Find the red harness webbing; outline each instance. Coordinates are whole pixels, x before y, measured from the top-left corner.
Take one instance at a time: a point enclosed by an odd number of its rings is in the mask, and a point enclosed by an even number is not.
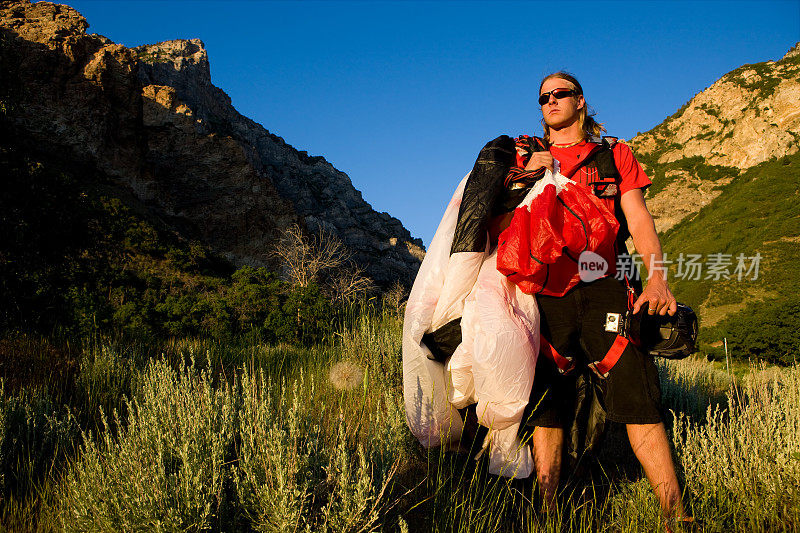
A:
[[[558,353],[552,345],[542,336],[540,336],[540,353],[543,354],[552,360],[556,365],[560,373],[565,374],[571,371],[575,366],[573,359],[570,357],[565,357]]]
[[[629,339],[621,335],[617,335],[613,343],[602,360],[589,363],[588,366],[596,375],[602,379],[608,378],[610,371],[619,360],[622,354],[630,342]],[[565,374],[571,371],[575,366],[573,358],[561,355],[542,335],[540,352],[552,360],[558,368],[560,373]],[[628,300],[627,304],[629,312],[632,309],[637,297],[625,275],[625,282],[627,290],[627,296]]]
[[[587,366],[601,378],[605,380],[608,376],[610,371],[618,361],[630,341],[626,338],[618,335],[610,348],[602,360],[591,363]],[[543,337],[541,337],[540,353],[552,360],[556,365],[561,374],[567,374],[576,367],[573,358],[563,356]]]
[[[617,337],[605,356],[602,360],[590,363],[588,367],[597,374],[599,378],[605,379],[607,378],[611,369],[617,363],[625,349],[628,346],[629,340],[623,336],[617,335]]]

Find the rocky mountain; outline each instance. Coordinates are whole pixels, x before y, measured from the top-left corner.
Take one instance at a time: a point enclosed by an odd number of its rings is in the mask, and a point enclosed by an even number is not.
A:
[[[87,33],[88,21],[70,6],[41,2],[0,2],[0,109],[17,145],[39,157],[103,176],[126,193],[139,208],[162,221],[188,239],[198,239],[237,265],[271,265],[271,249],[285,228],[296,222],[314,233],[320,227],[337,235],[354,254],[354,258],[378,284],[412,280],[424,254],[421,240],[413,238],[397,218],[375,211],[353,186],[348,176],[320,157],[309,156],[236,111],[224,91],[212,85],[208,55],[200,39],[172,41],[130,49],[100,35]]]
[[[632,139],[629,143],[654,180],[646,199],[661,234],[662,247],[672,263],[670,283],[678,299],[698,310],[703,350],[721,350],[724,338],[735,356],[763,358],[790,365],[800,352],[800,296],[796,287],[800,286],[800,156],[800,42],[781,59],[742,66],[725,75],[656,127]],[[694,257],[694,270],[688,269],[686,259]]]
[[[699,93],[674,114],[656,127],[631,139],[629,143],[639,158],[656,177],[648,199],[648,205],[654,215],[659,231],[667,230],[686,217],[693,214],[720,194],[722,185],[729,183],[743,170],[775,158],[796,153],[800,148],[800,42],[781,59],[742,66],[721,77],[718,81]]]

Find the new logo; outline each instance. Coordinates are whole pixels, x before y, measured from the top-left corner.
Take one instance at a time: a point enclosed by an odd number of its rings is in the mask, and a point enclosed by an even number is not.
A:
[[[580,254],[578,261],[580,280],[587,283],[602,278],[608,271],[608,263],[603,257],[596,253],[591,251],[585,251]]]

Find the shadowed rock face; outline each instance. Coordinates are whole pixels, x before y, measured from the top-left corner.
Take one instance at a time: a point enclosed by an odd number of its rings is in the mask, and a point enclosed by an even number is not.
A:
[[[295,149],[234,109],[228,96],[212,84],[207,53],[200,39],[172,41],[129,49],[102,36],[84,33],[89,24],[78,12],[66,5],[22,2],[0,3],[0,94],[6,121],[18,143],[45,157],[96,171],[131,193],[150,212],[188,238],[200,239],[237,264],[270,265],[270,252],[281,231],[296,221],[313,231],[321,226],[339,236],[354,254],[354,258],[380,284],[412,280],[424,254],[420,239],[414,239],[396,218],[373,210],[345,175],[321,157],[312,157]]]

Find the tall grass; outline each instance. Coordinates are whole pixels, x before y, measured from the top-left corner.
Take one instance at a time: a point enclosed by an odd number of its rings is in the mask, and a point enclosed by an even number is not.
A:
[[[13,523],[15,529],[27,531],[32,530],[37,522],[43,501],[51,496],[52,480],[61,474],[65,460],[73,454],[75,444],[80,434],[78,423],[67,408],[55,404],[39,390],[23,390],[9,395],[0,379],[0,511],[0,530],[4,524]]]
[[[157,359],[125,381],[134,398],[122,402],[124,416],[115,412],[95,437],[88,431],[68,476],[58,485],[58,503],[50,512],[58,518],[61,529],[71,531],[151,530],[370,531],[382,527],[382,519],[391,507],[392,481],[410,445],[398,390],[372,384],[384,383],[378,366],[354,364],[364,375],[358,390],[347,390],[328,380],[331,366],[358,355],[361,364],[376,360],[370,337],[377,329],[363,331],[367,344],[354,352],[352,341],[318,350],[315,361],[289,347],[254,346],[235,370],[217,368],[209,354],[203,366]],[[114,376],[126,375],[122,357],[114,364],[113,351],[105,349],[88,354],[83,364],[90,378],[79,378],[78,382],[108,383],[106,390],[119,388]],[[182,355],[210,346],[190,342],[172,346]],[[287,355],[300,356],[300,364],[285,361]]]
[[[223,466],[231,457],[233,438],[232,429],[235,407],[227,386],[213,388],[207,372],[198,372],[191,365],[174,371],[162,361],[153,361],[143,373],[137,397],[127,402],[127,416],[124,422],[116,415],[96,440],[86,434],[80,455],[59,491],[59,522],[64,531],[201,531],[216,523],[224,511],[226,475]]]
[[[754,368],[741,384],[730,388],[727,393],[728,408],[709,407],[704,421],[696,421],[681,413],[676,416],[673,438],[694,511],[708,521],[708,530],[729,531],[793,531],[800,528],[800,367],[795,366],[785,370]]]
[[[689,416],[696,420],[704,420],[708,407],[727,406],[727,394],[735,380],[731,375],[716,368],[704,360],[693,358],[688,358],[675,361],[665,360],[660,360],[658,365],[662,394],[662,401],[667,408],[673,412]]]
[[[12,530],[115,531],[458,531],[463,532],[550,531],[657,531],[663,529],[657,502],[631,454],[603,453],[590,478],[564,485],[555,508],[545,513],[534,480],[509,480],[489,475],[485,459],[472,460],[481,443],[473,443],[472,455],[420,448],[406,429],[401,386],[401,322],[397,313],[374,311],[353,315],[333,342],[310,349],[284,345],[268,346],[255,339],[229,343],[187,339],[159,345],[127,344],[109,340],[87,345],[79,357],[73,392],[48,395],[44,387],[6,391],[0,384],[0,525]],[[664,405],[674,414],[668,418],[688,508],[697,516],[699,531],[796,531],[800,519],[800,368],[754,368],[738,379],[701,360],[660,363]],[[628,444],[612,431],[605,448],[617,453]],[[68,407],[52,399],[64,397]]]
[[[672,432],[676,458],[684,480],[686,505],[697,519],[694,531],[797,531],[800,527],[800,367],[765,369],[754,366],[740,383],[704,361],[688,359],[683,361],[661,362],[660,368],[665,405],[673,411],[674,425]],[[434,475],[426,490],[433,494],[433,531],[651,531],[664,530],[658,504],[646,479],[615,478],[611,471],[602,471],[581,483],[563,488],[556,508],[547,513],[541,512],[533,481],[511,481],[487,476],[484,465],[459,462],[440,453],[429,469]],[[605,445],[614,448],[624,443],[612,440]]]
[[[404,437],[398,399],[388,395],[362,418],[344,415],[350,410],[340,405],[338,414],[319,410],[321,403],[307,401],[318,397],[314,381],[301,378],[294,381],[290,392],[282,386],[278,395],[262,372],[256,377],[244,372],[241,381],[241,391],[239,467],[235,474],[238,495],[245,513],[255,530],[267,532],[300,531],[370,531],[379,525],[380,512],[387,506],[387,490],[396,470],[402,448],[397,442]],[[361,437],[359,425],[368,425],[369,438]]]

